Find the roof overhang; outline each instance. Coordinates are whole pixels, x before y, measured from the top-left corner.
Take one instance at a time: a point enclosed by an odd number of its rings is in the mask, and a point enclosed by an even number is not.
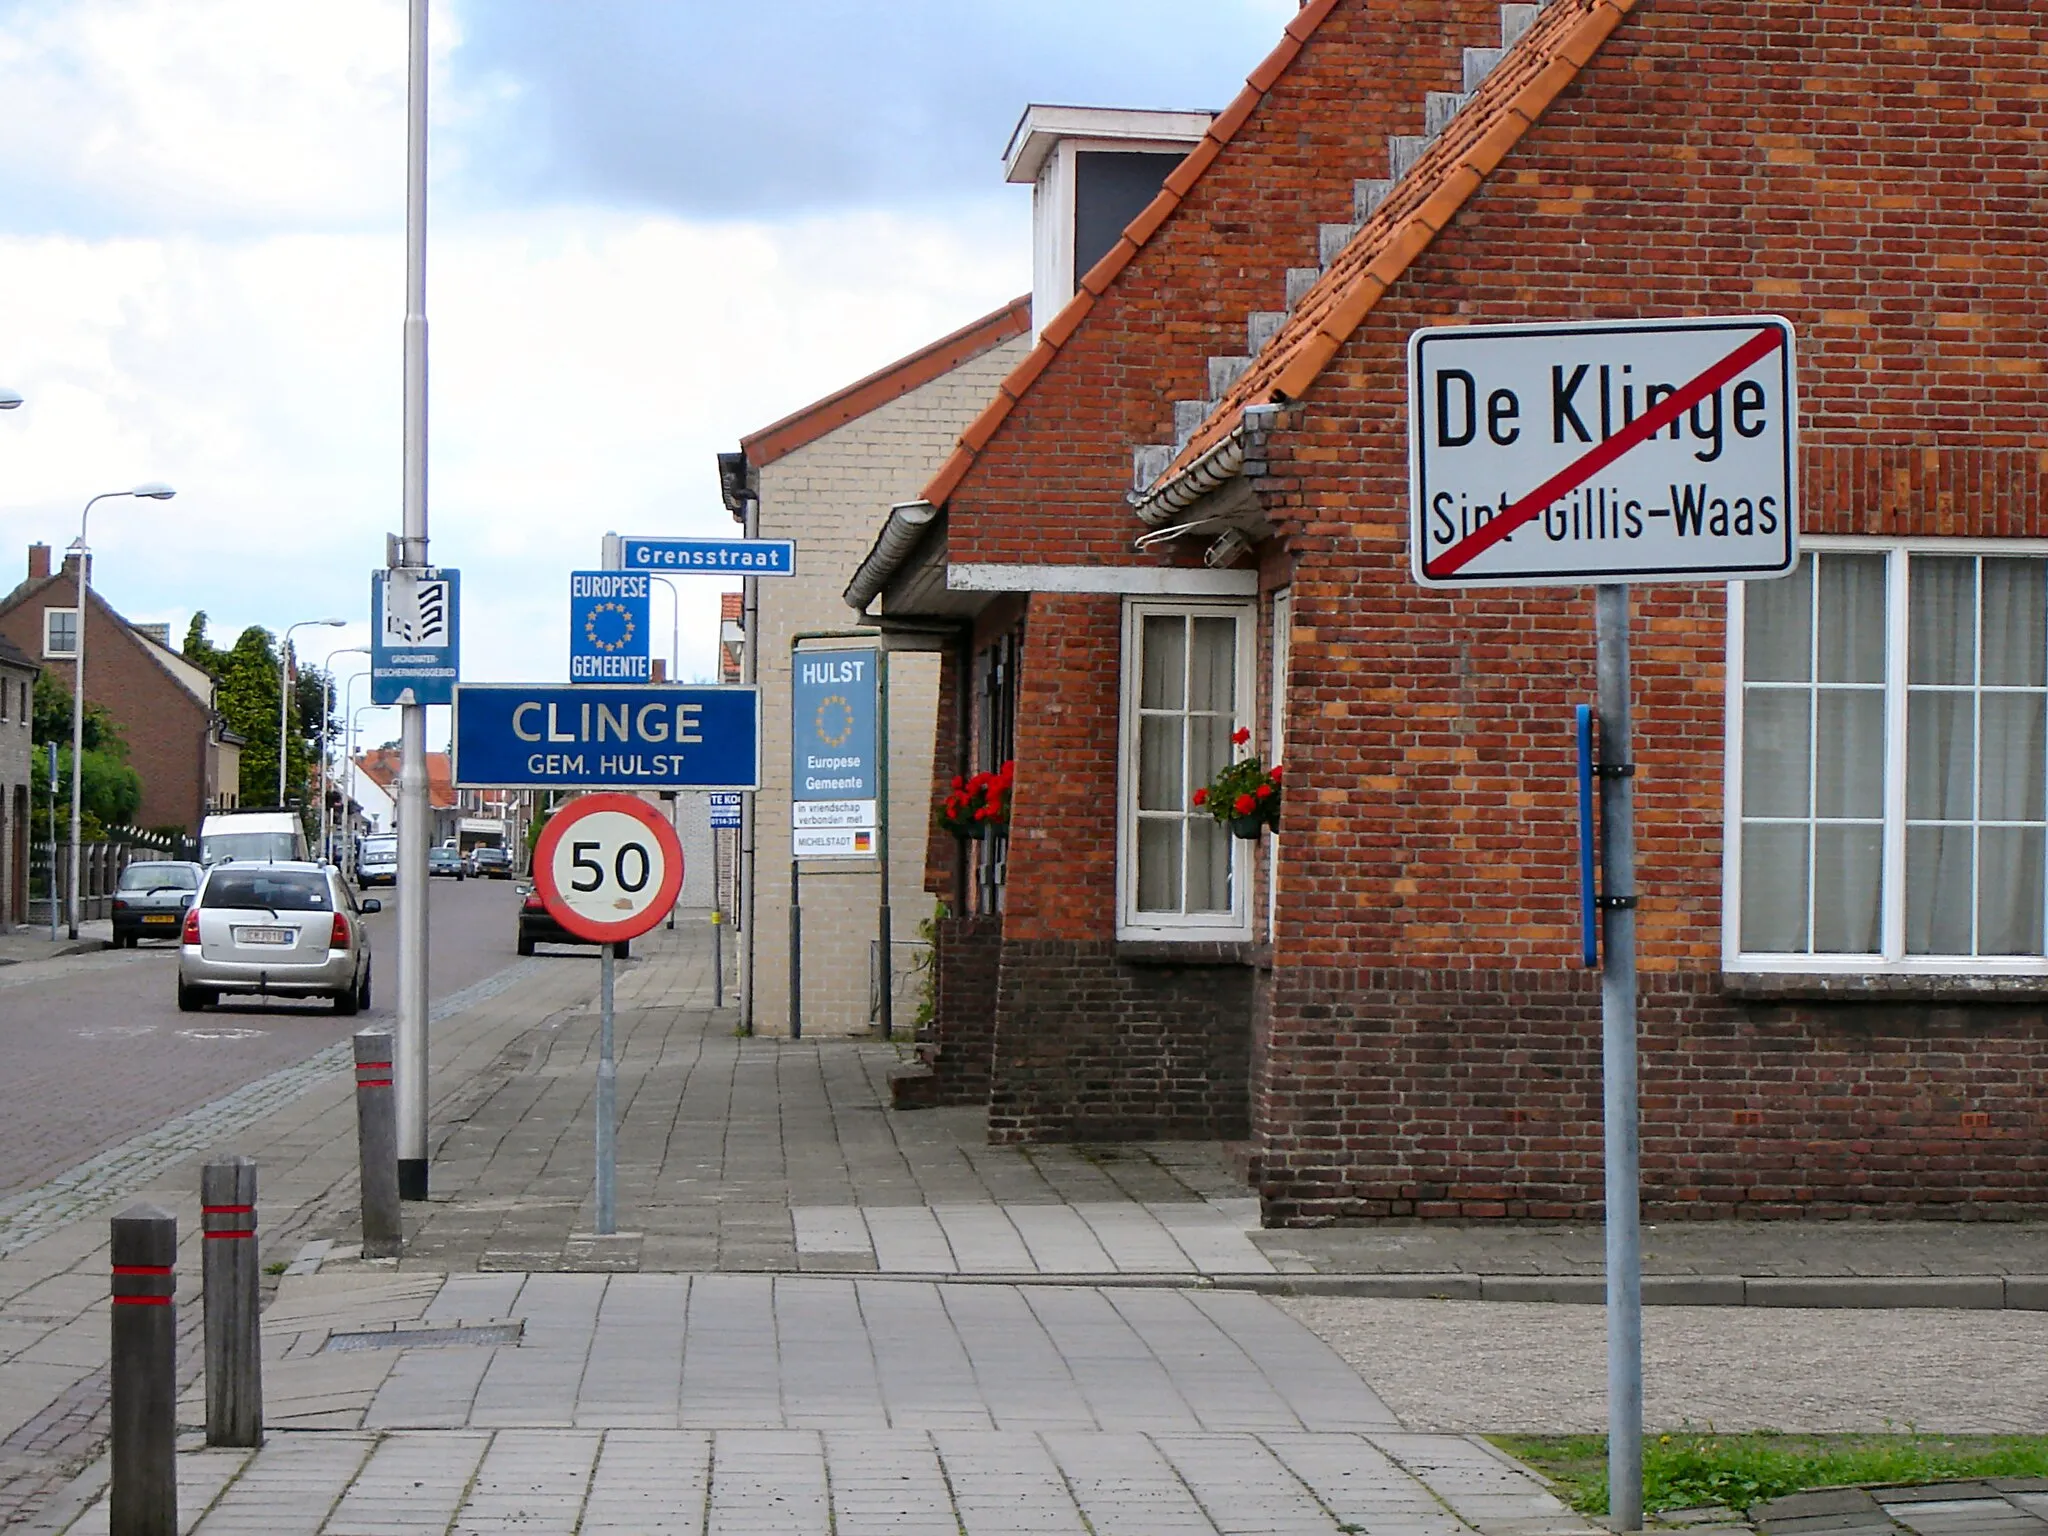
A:
[[[1104,148],[1128,141],[1134,148],[1185,147],[1204,137],[1217,113],[1209,110],[1169,111],[1032,104],[1025,109],[1003,153],[1006,180],[1012,183],[1033,184],[1057,144],[1064,140],[1092,141]]]

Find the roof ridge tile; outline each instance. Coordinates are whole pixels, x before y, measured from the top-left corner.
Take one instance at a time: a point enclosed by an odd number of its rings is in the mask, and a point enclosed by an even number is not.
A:
[[[1247,78],[1245,86],[1210,124],[1209,129],[1165,179],[1157,196],[1132,220],[1111,250],[1082,278],[1073,297],[1041,331],[1032,352],[1012,371],[988,406],[961,435],[953,451],[926,486],[921,499],[942,506],[962,482],[979,453],[1093,307],[1096,297],[1110,286],[1126,265],[1157,233],[1283,75],[1341,0],[1309,0],[1285,28],[1281,39]]]
[[[1304,394],[1389,288],[1444,228],[1592,58],[1639,0],[1551,0],[1537,20],[1517,39],[1459,112],[1367,219],[1292,312],[1282,329],[1187,441],[1151,491],[1163,490],[1233,431],[1247,406],[1296,400]]]

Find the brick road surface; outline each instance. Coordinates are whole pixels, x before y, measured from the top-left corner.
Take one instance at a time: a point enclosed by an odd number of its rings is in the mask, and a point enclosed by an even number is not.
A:
[[[377,1005],[363,1018],[339,1019],[326,1003],[234,1001],[202,1014],[179,1013],[175,1000],[176,947],[152,942],[132,951],[107,951],[0,967],[0,1040],[6,1041],[6,1070],[0,1074],[0,1199],[35,1186],[99,1152],[272,1072],[305,1060],[366,1024],[389,1020],[397,967],[392,912],[371,918]],[[432,891],[437,953],[431,977],[435,997],[453,993],[503,968],[514,960],[514,900],[511,886],[494,882],[440,883]],[[12,949],[22,953],[28,939],[16,934]]]

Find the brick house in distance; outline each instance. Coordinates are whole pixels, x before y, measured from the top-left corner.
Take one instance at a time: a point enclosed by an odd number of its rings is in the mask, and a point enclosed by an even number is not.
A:
[[[918,592],[981,593],[975,647],[1017,644],[1016,795],[1001,913],[957,924],[942,943],[936,1071],[943,1094],[987,1101],[998,1140],[1152,1134],[1243,1136],[1269,1225],[1412,1216],[1587,1218],[1600,1210],[1599,984],[1578,964],[1569,705],[1591,699],[1591,603],[1585,590],[1424,591],[1408,575],[1407,342],[1423,326],[1783,313],[1799,334],[1804,559],[1792,577],[1743,585],[1647,584],[1635,593],[1644,1207],[1658,1216],[2011,1215],[2048,1210],[2039,1075],[2048,1057],[2048,355],[2039,146],[2048,123],[2048,17],[2019,5],[1611,0],[1499,6],[1315,0],[1003,388],[924,494],[943,542],[875,562],[847,599],[899,622],[934,612]],[[1189,805],[1243,730],[1288,773],[1282,834],[1238,842]]]
[[[86,699],[105,708],[119,727],[144,788],[136,824],[147,829],[176,827],[195,838],[206,811],[238,804],[240,738],[230,731],[214,707],[214,682],[207,673],[170,648],[163,627],[133,625],[107,604],[92,585],[87,570]],[[69,689],[73,687],[76,640],[78,573],[75,554],[52,573],[49,545],[30,545],[26,579],[0,601],[0,635],[38,662]]]

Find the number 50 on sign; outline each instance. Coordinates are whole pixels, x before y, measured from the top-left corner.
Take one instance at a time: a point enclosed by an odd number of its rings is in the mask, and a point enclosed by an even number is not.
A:
[[[578,797],[554,813],[538,840],[533,861],[536,884],[551,914],[567,930],[591,942],[620,943],[650,930],[664,920],[680,892],[684,873],[683,853],[671,825],[652,805],[630,794],[602,793]]]

